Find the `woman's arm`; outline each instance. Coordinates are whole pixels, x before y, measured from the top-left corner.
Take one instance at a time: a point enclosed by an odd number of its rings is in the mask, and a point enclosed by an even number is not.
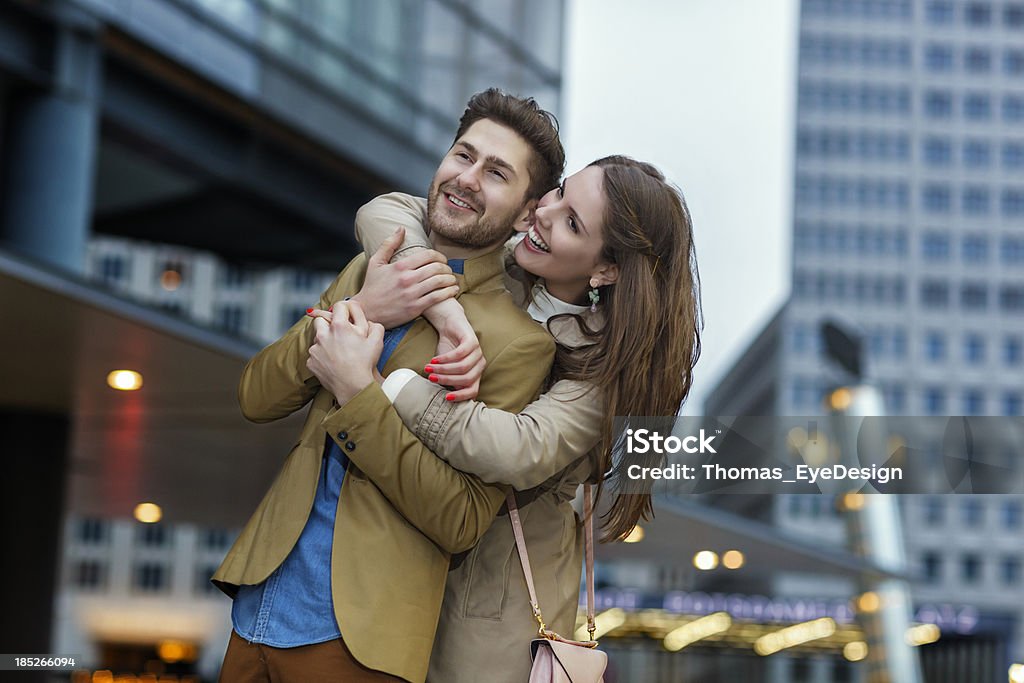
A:
[[[517,414],[488,407],[477,401],[455,403],[445,400],[444,391],[425,379],[409,374],[393,405],[406,425],[432,451],[458,469],[473,474],[490,483],[507,484],[518,490],[525,490],[539,485],[591,451],[599,442],[603,408],[600,391],[588,384],[567,380],[558,381],[549,390]]]
[[[485,365],[476,336],[464,313],[462,306],[452,297],[422,309],[422,315],[440,334],[436,353],[442,364],[433,371],[439,384],[454,387],[453,400],[463,400],[475,397],[479,388],[479,380]],[[376,197],[357,211],[355,226],[356,236],[368,257],[374,255],[399,227],[406,229],[404,239],[388,262],[392,263],[411,257],[425,249],[433,249],[426,231],[427,211],[427,200],[396,192]],[[375,302],[366,300],[368,292],[361,292],[355,298],[371,310],[378,307]],[[392,289],[387,296],[395,295]]]
[[[356,238],[363,247],[368,257],[375,253],[387,238],[394,234],[395,230],[400,227],[405,228],[405,240],[396,250],[391,262],[402,259],[422,249],[432,249],[425,226],[427,218],[426,209],[426,200],[402,193],[395,192],[376,197],[357,211],[355,223]]]

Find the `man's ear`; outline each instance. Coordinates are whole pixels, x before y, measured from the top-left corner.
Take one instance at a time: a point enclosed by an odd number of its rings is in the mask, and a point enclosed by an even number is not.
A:
[[[527,201],[513,225],[513,229],[517,232],[526,232],[533,223],[535,218],[535,212],[538,205],[538,200],[532,199]]]
[[[591,287],[603,286],[613,284],[619,279],[619,265],[612,263],[602,263],[591,273],[590,282]]]

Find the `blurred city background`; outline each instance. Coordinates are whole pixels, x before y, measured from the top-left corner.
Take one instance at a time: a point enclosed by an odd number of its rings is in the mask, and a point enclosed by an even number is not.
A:
[[[660,164],[691,201],[706,292],[707,350],[687,412],[711,415],[826,415],[864,409],[899,415],[1022,416],[1024,394],[1024,0],[752,0],[621,3],[593,0],[8,0],[0,4],[0,285],[5,335],[0,360],[0,433],[3,443],[0,652],[78,654],[77,671],[37,674],[35,681],[215,681],[230,631],[229,600],[207,581],[266,489],[299,428],[294,419],[256,427],[238,414],[234,390],[244,361],[297,320],[356,249],[351,222],[358,206],[386,190],[424,194],[469,95],[492,85],[533,97],[561,118],[571,172],[599,155],[624,152]],[[698,681],[1024,683],[1024,496],[973,495],[834,498],[823,496],[666,496],[657,499],[655,520],[598,553],[599,630],[610,660],[608,683]],[[820,334],[823,321],[834,320],[863,344],[861,374],[841,370]],[[878,400],[862,405],[848,399],[863,389]],[[942,467],[938,443],[925,464]],[[654,136],[630,146],[635,131]]]

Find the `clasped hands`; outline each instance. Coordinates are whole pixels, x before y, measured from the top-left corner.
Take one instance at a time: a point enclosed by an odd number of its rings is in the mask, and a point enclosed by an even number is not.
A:
[[[449,401],[470,399],[476,396],[485,364],[479,342],[460,304],[453,298],[459,293],[455,278],[443,255],[433,250],[423,250],[394,263],[388,263],[404,239],[404,229],[399,228],[368,261],[363,287],[357,295],[346,301],[337,302],[327,310],[306,309],[316,328],[315,342],[310,348],[307,367],[342,405],[373,381],[384,381],[375,368],[383,347],[384,329],[398,326],[423,315],[437,330],[439,337],[436,355],[423,370],[433,382],[454,389],[445,396]]]

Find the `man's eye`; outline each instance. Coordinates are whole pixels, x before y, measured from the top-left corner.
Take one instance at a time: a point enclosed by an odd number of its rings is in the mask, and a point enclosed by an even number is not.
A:
[[[455,157],[466,160],[470,159],[469,155],[467,153],[463,152],[458,152]]]
[[[501,172],[496,170],[492,170],[491,173],[498,178],[502,180],[506,180],[506,176],[502,173]]]

